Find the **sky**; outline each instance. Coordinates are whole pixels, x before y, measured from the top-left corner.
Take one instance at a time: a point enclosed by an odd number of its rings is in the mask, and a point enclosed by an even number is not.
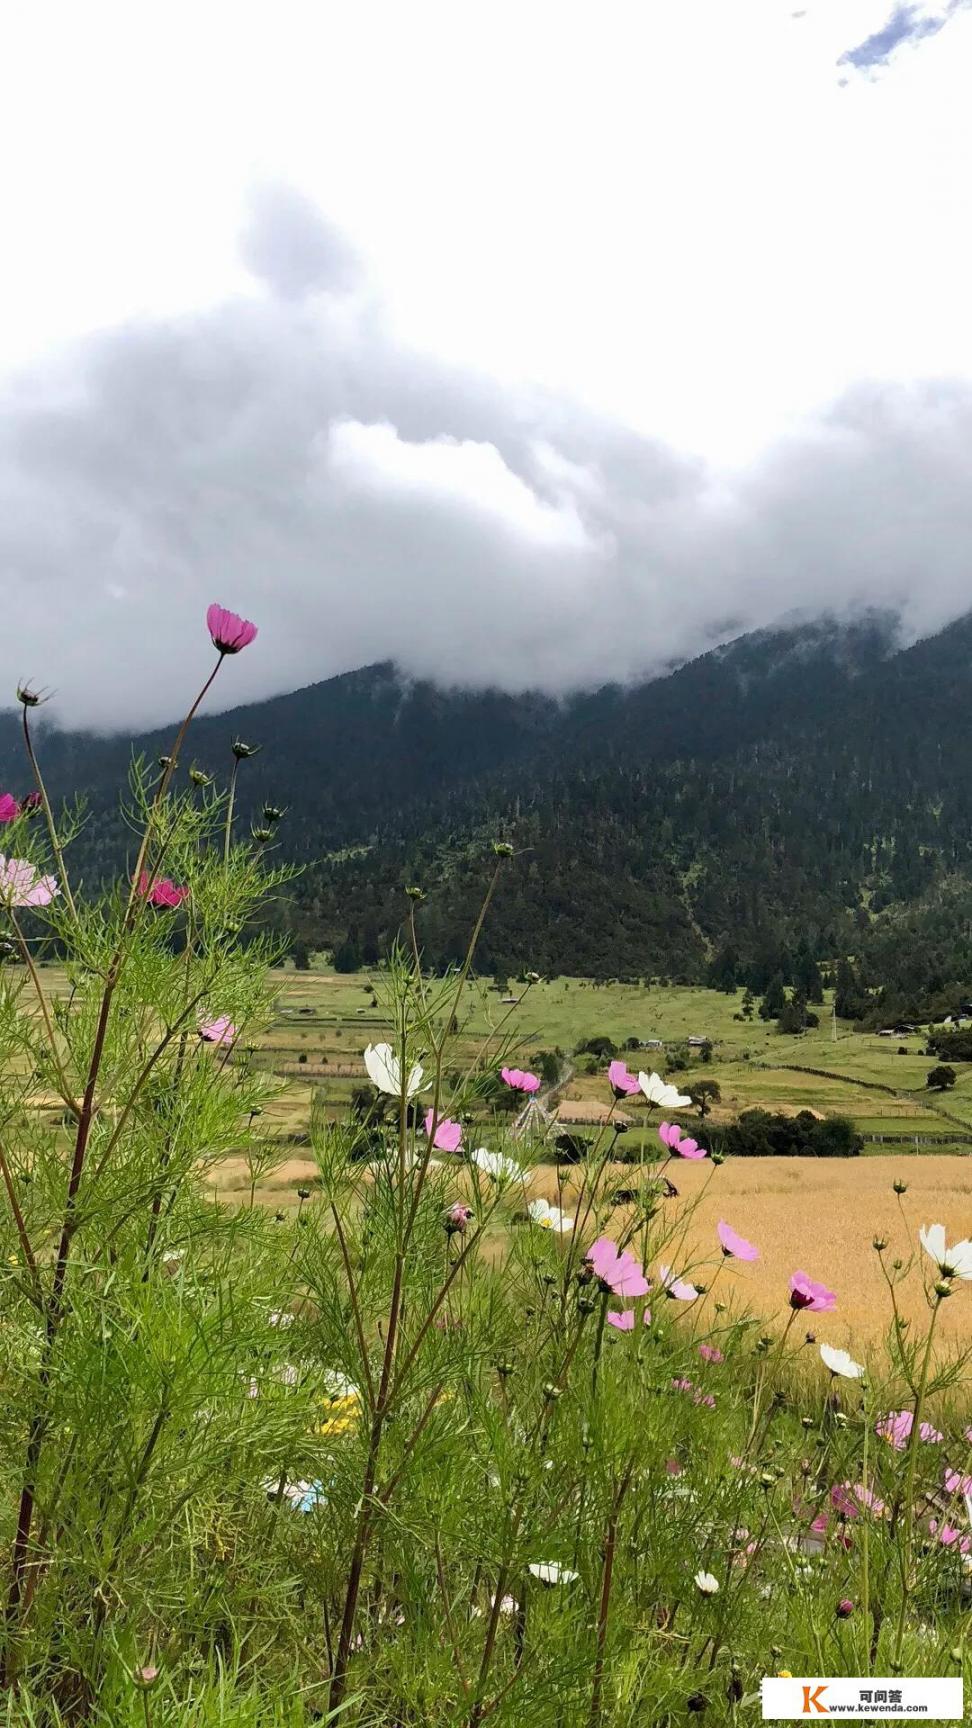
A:
[[[174,717],[210,661],[202,615],[213,598],[256,620],[260,638],[220,679],[220,706],[280,692],[380,658],[447,684],[562,691],[646,676],[745,630],[794,617],[896,608],[905,638],[927,633],[969,609],[972,536],[972,254],[967,239],[972,3],[893,4],[886,0],[575,0],[448,0],[183,4],[56,3],[11,11],[0,69],[0,209],[4,230],[0,331],[0,581],[3,683],[29,678],[56,691],[60,723],[120,728]]]

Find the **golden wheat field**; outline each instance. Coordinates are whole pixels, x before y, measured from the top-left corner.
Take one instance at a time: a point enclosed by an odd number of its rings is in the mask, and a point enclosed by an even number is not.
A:
[[[676,1220],[681,1208],[691,1215],[660,1256],[709,1287],[720,1264],[714,1228],[721,1218],[760,1247],[759,1263],[725,1265],[704,1304],[721,1300],[774,1321],[785,1311],[790,1273],[800,1268],[838,1293],[838,1309],[813,1322],[820,1339],[858,1351],[881,1343],[891,1320],[891,1304],[873,1238],[887,1237],[886,1263],[916,1257],[912,1275],[900,1286],[899,1307],[917,1326],[924,1311],[922,1280],[930,1265],[918,1244],[919,1226],[943,1221],[951,1239],[972,1235],[972,1160],[958,1156],[904,1156],[849,1160],[752,1159],[729,1161],[719,1167],[684,1163],[668,1167],[679,1188],[679,1199],[667,1202]],[[290,1210],[298,1184],[312,1183],[319,1172],[312,1158],[289,1158],[261,1183],[257,1196],[263,1205]],[[528,1193],[569,1207],[581,1179],[575,1166],[565,1172],[561,1188],[554,1165],[539,1165]],[[228,1160],[214,1176],[223,1198],[241,1197],[250,1184],[244,1161]],[[968,1335],[966,1304],[960,1299],[945,1305],[939,1321],[942,1342]],[[455,1195],[468,1195],[468,1173],[456,1164]],[[614,1168],[618,1185],[630,1184],[635,1177],[630,1165]],[[896,1178],[908,1185],[900,1199],[892,1189]],[[617,1224],[624,1223],[624,1208],[618,1208]]]

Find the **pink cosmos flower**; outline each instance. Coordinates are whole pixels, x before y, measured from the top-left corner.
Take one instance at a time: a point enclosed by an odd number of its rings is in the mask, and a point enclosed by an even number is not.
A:
[[[716,1364],[724,1363],[725,1359],[724,1355],[718,1348],[707,1343],[702,1343],[699,1347],[699,1354],[705,1361]]]
[[[474,1216],[472,1209],[461,1203],[455,1203],[445,1214],[445,1227],[448,1234],[463,1233]]]
[[[6,858],[0,853],[0,902],[14,908],[36,908],[48,905],[60,892],[56,879],[53,875],[41,876],[33,865],[27,860]]]
[[[40,808],[43,802],[40,792],[36,790],[32,790],[25,795],[21,802],[21,810],[30,812]]]
[[[501,1070],[501,1079],[512,1089],[528,1093],[535,1093],[540,1089],[541,1081],[539,1077],[531,1072],[503,1066]]]
[[[759,1259],[759,1251],[756,1246],[741,1236],[724,1221],[718,1221],[717,1234],[725,1256],[752,1262]]]
[[[883,1516],[886,1509],[884,1502],[862,1484],[854,1484],[843,1482],[832,1487],[830,1496],[831,1502],[839,1517],[851,1519],[859,1517],[862,1511],[867,1511],[877,1517]]]
[[[876,1424],[875,1431],[879,1437],[886,1439],[893,1448],[900,1451],[905,1449],[911,1436],[914,1417],[911,1411],[890,1412]],[[928,1422],[923,1422],[919,1429],[919,1436],[921,1441],[932,1444],[941,1443],[943,1435]]]
[[[214,644],[221,654],[236,654],[252,642],[258,633],[256,625],[214,602],[207,610],[206,623]]]
[[[695,1394],[694,1401],[696,1405],[707,1407],[712,1409],[716,1409],[716,1400],[713,1394],[697,1390]]]
[[[960,1494],[964,1496],[972,1495],[972,1476],[962,1474],[953,1470],[945,1470],[944,1485],[947,1492],[951,1494]]]
[[[678,1300],[695,1300],[699,1294],[698,1289],[690,1282],[677,1278],[668,1266],[660,1265],[659,1274],[666,1296]]]
[[[152,905],[158,908],[169,909],[177,908],[189,895],[188,886],[177,886],[168,878],[150,878],[144,869],[139,876],[138,893]]]
[[[228,1017],[224,1016],[199,1025],[199,1036],[204,1042],[220,1045],[232,1045],[237,1036],[238,1030]]]
[[[601,1237],[593,1245],[585,1258],[592,1267],[603,1289],[626,1298],[632,1299],[647,1295],[650,1285],[637,1261],[628,1251],[620,1252],[616,1244],[609,1238]]]
[[[610,1063],[608,1070],[608,1078],[617,1099],[640,1091],[640,1085],[637,1076],[633,1075],[628,1071],[624,1062],[620,1060],[615,1060]]]
[[[609,1310],[606,1316],[607,1322],[620,1331],[625,1333],[634,1331],[635,1315],[633,1310],[619,1311]],[[644,1312],[644,1324],[649,1325],[651,1321],[651,1311],[646,1308]]]
[[[432,1109],[428,1109],[424,1121],[425,1133],[430,1137],[435,1148],[449,1152],[457,1151],[462,1141],[462,1128],[460,1124],[447,1118],[440,1118],[436,1121]],[[435,1129],[433,1135],[433,1123],[435,1123]]]
[[[966,1555],[972,1552],[972,1536],[964,1534],[957,1528],[950,1525],[946,1521],[939,1525],[937,1520],[930,1519],[928,1525],[929,1533],[933,1536],[943,1545],[947,1547],[957,1545],[959,1552]]]
[[[790,1278],[790,1306],[795,1310],[807,1310],[813,1312],[825,1312],[836,1308],[837,1296],[822,1284],[815,1281],[802,1271],[797,1271]]]
[[[685,1377],[673,1378],[671,1384],[673,1389],[685,1392],[690,1392],[694,1390],[693,1382],[689,1379]]]
[[[666,1474],[673,1477],[679,1477],[683,1472],[683,1465],[676,1459],[672,1458],[666,1461],[665,1468]]]
[[[693,1161],[704,1159],[707,1155],[707,1149],[700,1147],[696,1141],[688,1137],[683,1138],[680,1126],[663,1122],[659,1124],[658,1133],[663,1145],[667,1147],[669,1152]]]
[[[0,824],[6,824],[16,820],[20,813],[20,806],[16,799],[9,793],[0,794]]]

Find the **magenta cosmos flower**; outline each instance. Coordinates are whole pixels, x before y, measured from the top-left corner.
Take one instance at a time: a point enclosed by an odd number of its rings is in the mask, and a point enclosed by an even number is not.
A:
[[[0,902],[12,908],[37,908],[48,905],[60,892],[56,879],[53,875],[41,876],[33,865],[27,860],[6,858],[0,853]]]
[[[200,1025],[199,1030],[199,1036],[204,1042],[220,1045],[230,1045],[236,1040],[238,1029],[228,1017],[224,1016]]]
[[[661,1122],[658,1129],[659,1138],[670,1153],[693,1161],[704,1159],[707,1155],[707,1149],[700,1147],[697,1141],[689,1137],[683,1137],[679,1125]]]
[[[20,805],[11,793],[5,793],[0,796],[0,824],[7,824],[15,820],[20,815]]]
[[[838,1297],[825,1286],[813,1280],[804,1271],[796,1271],[790,1278],[790,1305],[792,1309],[814,1312],[824,1312],[834,1310]]]
[[[424,1121],[425,1133],[430,1137],[435,1148],[449,1152],[457,1151],[462,1141],[462,1129],[459,1123],[447,1118],[436,1118],[432,1109],[428,1109]]]
[[[904,1450],[910,1440],[914,1419],[913,1412],[909,1411],[890,1412],[876,1424],[875,1431],[878,1436],[885,1439],[896,1450]],[[922,1422],[919,1428],[920,1441],[931,1444],[939,1444],[943,1438],[942,1434],[928,1422]]]
[[[610,1238],[602,1237],[596,1241],[586,1256],[587,1262],[593,1269],[603,1289],[623,1297],[636,1298],[646,1295],[651,1287],[636,1259],[628,1251],[619,1251],[617,1246]]]
[[[724,1362],[725,1358],[723,1352],[716,1347],[706,1343],[702,1343],[699,1347],[699,1354],[706,1361],[715,1364],[720,1364]]]
[[[541,1084],[540,1077],[530,1072],[504,1066],[501,1070],[501,1078],[511,1089],[521,1091],[525,1093],[534,1093],[539,1090]]]
[[[615,1060],[610,1063],[608,1070],[608,1078],[617,1099],[637,1092],[641,1089],[638,1078],[627,1070],[625,1063],[619,1060]]]
[[[207,625],[214,644],[221,654],[236,654],[251,643],[258,633],[256,625],[214,602],[209,606],[206,616]]]
[[[171,909],[177,908],[189,895],[189,886],[177,886],[168,878],[149,878],[148,873],[143,870],[140,875],[138,885],[138,893],[152,905],[158,908]]]
[[[725,1256],[752,1262],[759,1259],[759,1251],[756,1246],[741,1236],[724,1221],[718,1221],[717,1234]]]

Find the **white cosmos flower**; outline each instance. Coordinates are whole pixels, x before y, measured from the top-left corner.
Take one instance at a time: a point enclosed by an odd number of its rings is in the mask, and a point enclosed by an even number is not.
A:
[[[699,1591],[705,1595],[713,1595],[717,1593],[720,1587],[717,1578],[710,1572],[700,1570],[694,1577],[694,1582]]]
[[[955,1277],[965,1281],[972,1281],[972,1241],[964,1240],[948,1247],[946,1242],[945,1225],[938,1223],[931,1226],[924,1226],[918,1231],[922,1245],[935,1263],[943,1277]]]
[[[360,1391],[353,1381],[340,1371],[335,1369],[328,1369],[323,1373],[322,1382],[325,1390],[332,1399],[356,1398],[360,1397]]]
[[[517,1180],[525,1184],[532,1180],[532,1173],[524,1171],[515,1160],[502,1153],[490,1151],[484,1148],[478,1148],[471,1152],[470,1159],[482,1171],[498,1182]]]
[[[543,1583],[551,1586],[574,1581],[579,1577],[579,1573],[556,1562],[529,1563],[528,1569],[529,1573]]]
[[[639,1086],[649,1103],[667,1109],[674,1109],[689,1106],[692,1101],[688,1096],[679,1094],[677,1088],[663,1081],[657,1073],[653,1071],[650,1076],[641,1071],[638,1076]]]
[[[821,1358],[832,1374],[851,1379],[861,1378],[865,1371],[864,1366],[856,1362],[846,1350],[836,1348],[824,1343],[819,1346]]]
[[[269,1323],[272,1327],[281,1328],[286,1328],[293,1324],[296,1318],[294,1313],[287,1311],[272,1311],[269,1316]]]
[[[367,1046],[364,1052],[364,1061],[369,1077],[378,1090],[395,1097],[402,1097],[402,1077],[400,1060],[388,1043]],[[417,1063],[409,1072],[405,1092],[406,1099],[410,1099],[422,1088],[423,1070]]]
[[[538,1198],[528,1204],[527,1211],[531,1221],[540,1227],[558,1233],[566,1233],[574,1228],[575,1219],[543,1199]]]

